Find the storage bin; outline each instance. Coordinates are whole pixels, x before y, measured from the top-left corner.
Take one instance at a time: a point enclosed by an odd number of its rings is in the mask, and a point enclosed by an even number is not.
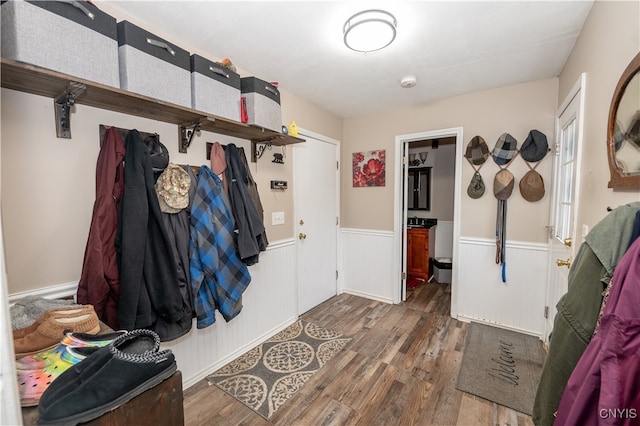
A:
[[[127,21],[120,21],[117,26],[120,73],[120,88],[175,104],[191,108],[191,87],[190,54],[185,50]]]
[[[282,128],[282,123],[280,99],[280,94],[277,88],[270,83],[254,77],[241,78],[241,96],[245,98],[248,118],[248,124],[258,126],[275,131],[280,132]]]
[[[436,258],[433,262],[435,280],[439,283],[451,283],[451,279],[452,261],[450,258]]]
[[[209,60],[193,53],[191,56],[191,104],[192,108],[218,116],[230,119],[236,121],[240,121],[240,99],[241,95],[240,84],[240,75],[224,67],[220,64]]]
[[[1,51],[2,57],[38,66],[110,86],[119,87],[117,27],[116,19],[87,2],[38,1],[31,2],[16,0],[2,3],[0,7],[1,22]]]

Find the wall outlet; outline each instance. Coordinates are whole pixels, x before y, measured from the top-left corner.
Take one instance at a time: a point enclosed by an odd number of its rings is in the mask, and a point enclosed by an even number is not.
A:
[[[283,212],[272,212],[272,225],[283,225],[285,222],[285,213]]]

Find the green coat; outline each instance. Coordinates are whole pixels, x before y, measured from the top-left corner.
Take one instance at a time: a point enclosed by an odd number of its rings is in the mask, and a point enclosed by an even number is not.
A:
[[[557,304],[557,314],[555,318],[548,351],[533,407],[533,423],[540,426],[550,426],[554,423],[556,411],[566,384],[578,361],[592,337],[602,302],[603,292],[612,277],[615,267],[626,251],[632,232],[636,213],[640,208],[640,201],[619,207],[611,212],[592,229],[579,249],[570,271],[568,279],[568,291]]]

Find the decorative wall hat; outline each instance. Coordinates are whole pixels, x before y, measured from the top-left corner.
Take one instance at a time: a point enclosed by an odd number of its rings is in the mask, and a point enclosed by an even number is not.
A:
[[[534,202],[538,201],[543,198],[545,191],[544,182],[542,176],[538,172],[533,169],[531,169],[522,177],[519,183],[519,187],[521,195],[526,200],[530,202]]]
[[[471,198],[476,199],[480,198],[485,192],[485,186],[481,174],[479,173],[482,166],[486,161],[490,154],[489,149],[484,139],[480,136],[474,136],[468,144],[465,153],[465,157],[473,168],[475,172],[467,189],[467,193]]]
[[[485,185],[483,181],[482,177],[479,172],[476,171],[473,176],[469,185],[467,189],[467,193],[471,198],[476,199],[480,198],[485,192]]]
[[[543,159],[546,155],[549,149],[546,135],[536,129],[530,131],[520,150],[520,154],[525,161],[530,162],[537,162]]]
[[[508,133],[503,133],[499,138],[494,147],[492,152],[492,156],[495,162],[500,166],[504,166],[511,162],[512,159],[516,156],[517,152],[517,142],[515,138]]]
[[[189,174],[181,167],[173,163],[169,163],[166,168],[158,178],[155,186],[161,211],[165,213],[178,213],[189,205],[189,192],[191,181]]]
[[[484,139],[480,136],[474,136],[468,144],[466,148],[465,157],[472,165],[479,166],[483,165],[489,157],[489,149]]]
[[[494,178],[494,183],[493,188],[495,197],[499,200],[506,200],[510,197],[514,187],[515,183],[515,179],[512,173],[507,169],[500,169],[496,174]]]

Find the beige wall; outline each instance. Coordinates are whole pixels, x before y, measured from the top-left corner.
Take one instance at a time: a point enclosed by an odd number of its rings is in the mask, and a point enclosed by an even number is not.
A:
[[[560,76],[559,83],[559,104],[563,101],[581,73],[586,72],[585,108],[582,180],[582,186],[579,196],[580,202],[577,221],[579,237],[583,223],[590,228],[606,215],[606,208],[640,200],[640,192],[636,190],[613,190],[606,187],[610,179],[606,149],[608,113],[614,90],[623,71],[634,56],[640,52],[640,1],[618,2],[596,1],[572,52]]]
[[[387,173],[386,186],[378,188],[352,188],[350,173],[343,173],[341,210],[343,227],[385,230],[393,230],[393,200],[395,159],[394,154],[395,136],[455,127],[464,127],[464,147],[474,135],[482,135],[491,150],[502,132],[508,132],[518,140],[520,146],[531,129],[540,129],[551,141],[553,137],[554,116],[557,105],[558,79],[552,78],[445,99],[415,108],[394,110],[382,114],[345,120],[342,158],[343,164],[350,164],[352,152],[375,149],[387,149]],[[488,190],[482,198],[474,200],[466,196],[466,188],[473,174],[473,170],[466,161],[461,162],[463,190],[461,236],[492,238],[495,234],[495,219],[497,204],[492,192],[493,178],[499,167],[490,159],[480,170]],[[549,203],[548,191],[542,200],[532,203],[525,201],[516,188],[508,203],[508,224],[507,235],[510,240],[544,242],[546,237],[544,227],[547,223]],[[519,158],[509,167],[517,181],[528,171],[523,159]],[[537,168],[547,183],[551,177],[551,159],[548,155]]]

